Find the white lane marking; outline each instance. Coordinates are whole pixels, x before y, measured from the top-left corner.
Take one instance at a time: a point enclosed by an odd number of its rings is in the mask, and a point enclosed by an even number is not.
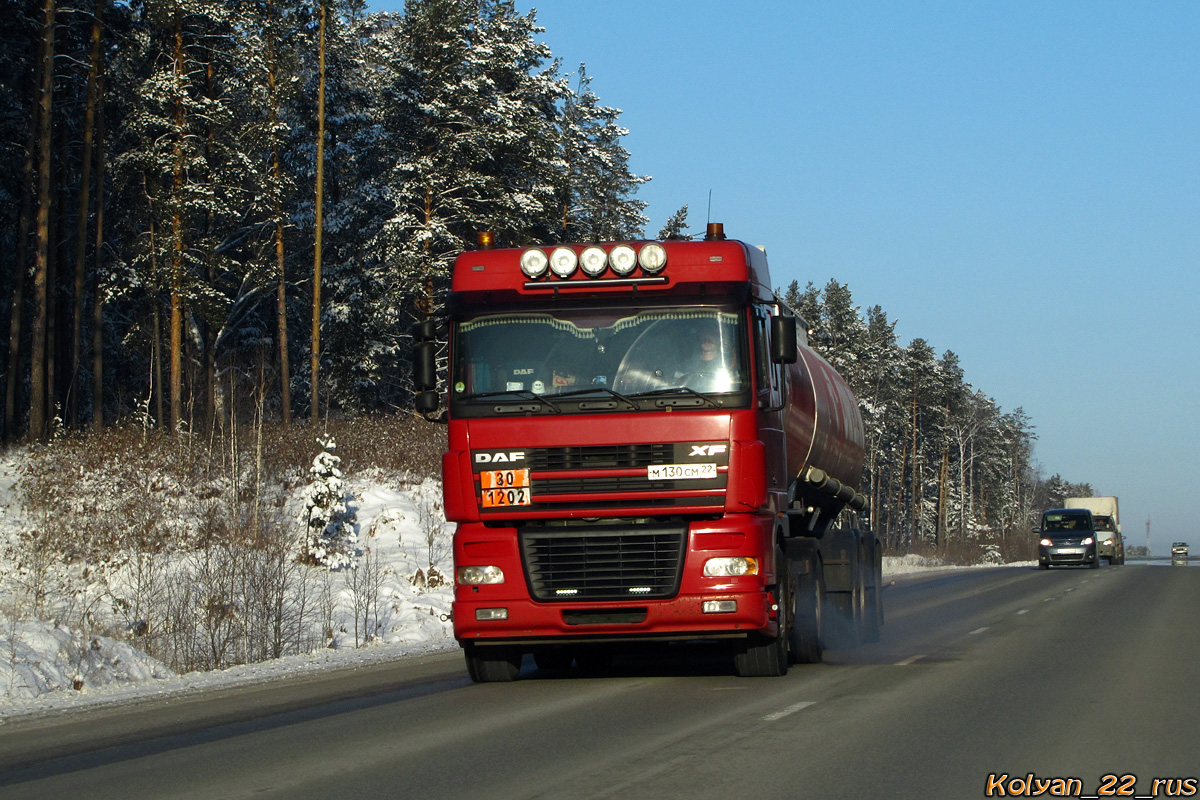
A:
[[[912,664],[918,660],[923,658],[925,654],[917,654],[896,663],[897,666],[907,666]]]
[[[1016,615],[1022,615],[1028,613],[1028,609],[1022,609],[1017,612],[1016,611]]]
[[[770,722],[776,721],[780,719],[814,704],[816,701],[804,701],[792,705],[780,711],[769,714],[763,717],[763,721]]]
[[[975,635],[980,634],[988,630],[990,626],[985,626],[980,628],[970,631],[968,635]]]

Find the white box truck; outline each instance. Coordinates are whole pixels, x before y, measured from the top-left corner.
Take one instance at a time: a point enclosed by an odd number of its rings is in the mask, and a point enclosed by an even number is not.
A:
[[[1125,552],[1120,523],[1118,498],[1114,496],[1104,496],[1100,497],[1079,497],[1065,498],[1064,507],[1086,509],[1092,512],[1097,539],[1098,557],[1107,559],[1110,565],[1123,564],[1125,560]]]

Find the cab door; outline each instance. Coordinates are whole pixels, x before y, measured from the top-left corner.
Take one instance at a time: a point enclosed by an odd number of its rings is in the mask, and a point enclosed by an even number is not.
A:
[[[754,306],[752,323],[755,370],[755,382],[759,439],[764,446],[765,451],[768,503],[772,511],[780,511],[786,503],[785,493],[787,485],[785,439],[783,424],[786,399],[786,384],[783,371],[787,366],[772,362],[770,355],[770,308],[765,306]]]

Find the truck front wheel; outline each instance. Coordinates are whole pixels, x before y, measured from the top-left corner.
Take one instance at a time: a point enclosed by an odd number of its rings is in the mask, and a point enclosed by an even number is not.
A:
[[[519,674],[522,654],[518,649],[502,646],[481,646],[470,644],[463,649],[469,675],[474,682],[506,682],[515,680]]]
[[[735,668],[738,675],[744,677],[775,677],[787,674],[789,659],[788,648],[792,621],[792,595],[786,560],[782,551],[776,551],[776,562],[777,587],[776,596],[778,623],[778,634],[775,638],[753,633],[749,640],[738,649],[735,655]]]

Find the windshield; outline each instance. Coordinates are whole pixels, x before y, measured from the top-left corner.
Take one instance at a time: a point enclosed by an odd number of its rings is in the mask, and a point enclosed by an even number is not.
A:
[[[551,403],[557,398],[598,394],[631,398],[650,393],[727,394],[749,390],[744,321],[738,312],[713,308],[659,308],[636,311],[601,311],[584,309],[480,315],[457,324],[451,386],[452,401],[511,393],[515,399],[535,395]]]
[[[1049,533],[1063,533],[1088,532],[1092,530],[1089,514],[1049,513],[1044,516],[1043,531]]]

